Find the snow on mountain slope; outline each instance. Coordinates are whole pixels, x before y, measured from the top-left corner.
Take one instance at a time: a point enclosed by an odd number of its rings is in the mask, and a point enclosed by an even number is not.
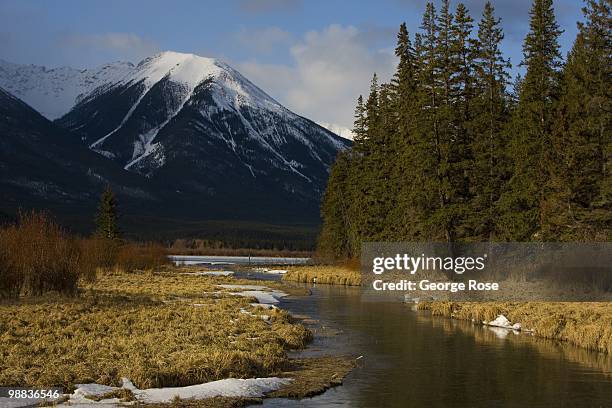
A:
[[[119,62],[107,64],[97,68],[80,70],[68,67],[62,67],[51,69],[42,66],[14,64],[0,59],[0,86],[27,103],[44,116],[51,120],[58,118],[65,114],[78,102],[80,97],[85,96],[98,87],[105,84],[118,82],[134,68],[133,64],[126,62]]]
[[[199,144],[190,150],[202,150],[202,157],[193,159],[198,165],[209,152],[204,146],[213,143],[224,151],[217,153],[217,157],[227,155],[228,167],[239,165],[253,177],[268,175],[277,171],[291,173],[308,182],[315,180],[319,191],[338,150],[348,147],[349,143],[316,124],[289,111],[230,66],[215,59],[173,52],[162,52],[142,61],[118,81],[101,86],[80,100],[73,110],[59,120],[59,124],[78,134],[94,150],[120,163],[127,169],[152,177],[169,161],[189,155],[184,149],[197,137]]]
[[[338,125],[330,123],[317,121],[316,123],[321,126],[335,134],[349,140],[353,140],[354,136],[353,131],[345,127]]]
[[[163,52],[145,59],[138,64],[116,63],[92,70],[61,68],[50,70],[43,67],[23,66],[0,62],[0,84],[7,84],[8,91],[25,100],[51,118],[68,111],[52,123],[62,129],[65,136],[109,159],[94,155],[98,159],[141,181],[146,188],[167,200],[165,205],[177,214],[251,220],[293,219],[318,220],[320,198],[325,186],[330,169],[339,151],[349,147],[351,143],[315,123],[288,110],[234,69],[219,60],[174,52]]]

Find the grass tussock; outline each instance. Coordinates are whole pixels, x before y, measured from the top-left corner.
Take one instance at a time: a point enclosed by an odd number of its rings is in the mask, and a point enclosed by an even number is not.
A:
[[[283,280],[307,283],[312,283],[357,286],[361,285],[361,275],[358,271],[345,266],[323,265],[312,265],[307,266],[291,267],[283,277]]]
[[[121,377],[128,377],[140,388],[191,385],[230,377],[243,378],[276,375],[288,367],[287,350],[304,346],[311,336],[310,332],[300,324],[295,324],[287,313],[281,310],[265,310],[249,306],[253,299],[234,296],[217,288],[220,279],[198,276],[152,273],[108,273],[99,276],[97,281],[84,284],[81,296],[60,298],[50,295],[0,303],[0,384],[7,386],[59,386],[71,391],[75,384],[91,382],[119,386]]]
[[[564,302],[486,302],[482,303],[462,302],[424,302],[418,304],[417,308],[421,310],[431,310],[431,314],[478,322],[493,320],[498,314],[503,314],[512,322],[519,322],[524,329],[533,330],[534,335],[545,338],[566,341],[580,347],[605,353],[612,353],[612,303],[606,302],[595,303],[579,302],[572,303]]]
[[[344,379],[356,365],[353,358],[327,356],[327,357],[300,359],[292,360],[290,369],[282,375],[294,379],[291,383],[272,393],[268,396],[275,398],[284,398],[301,399],[311,397],[322,393],[328,389],[342,384]]]

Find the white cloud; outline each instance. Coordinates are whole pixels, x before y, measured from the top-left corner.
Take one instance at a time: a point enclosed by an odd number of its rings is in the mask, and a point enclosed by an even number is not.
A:
[[[250,79],[292,110],[313,120],[334,124],[339,127],[352,128],[354,105],[358,95],[367,93],[372,75],[375,71],[383,81],[389,80],[395,68],[396,62],[395,56],[387,49],[382,50],[369,48],[367,35],[352,26],[331,25],[322,30],[309,32],[289,49],[293,61],[291,65],[269,64],[261,64],[254,60],[238,64],[239,69]]]
[[[267,27],[267,28],[251,30],[243,29],[236,34],[236,39],[242,46],[250,48],[259,53],[271,53],[277,46],[288,45],[294,41],[292,34],[277,27]]]
[[[67,34],[59,36],[58,45],[63,49],[68,50],[72,53],[90,53],[88,54],[101,53],[112,59],[125,59],[137,62],[146,57],[159,51],[160,47],[154,42],[131,33],[105,33],[103,34],[88,35],[74,34]]]

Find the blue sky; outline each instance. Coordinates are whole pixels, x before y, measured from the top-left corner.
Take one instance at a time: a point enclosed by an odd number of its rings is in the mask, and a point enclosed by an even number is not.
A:
[[[425,0],[344,1],[288,0],[171,1],[61,0],[56,1],[0,0],[0,58],[12,62],[44,65],[50,68],[63,65],[85,68],[116,60],[128,60],[134,62],[161,50],[170,50],[220,58],[231,64],[267,92],[295,112],[315,120],[350,127],[354,101],[359,94],[367,92],[369,78],[375,70],[386,80],[393,71],[395,60],[392,54],[397,28],[405,20],[411,33],[418,29]],[[521,45],[528,28],[528,11],[532,0],[493,0],[498,16],[502,18],[506,36],[503,47],[514,66],[513,73],[517,73],[521,55]],[[555,9],[559,23],[565,31],[561,38],[563,53],[567,52],[576,34],[576,21],[580,19],[582,2],[578,0],[555,0]],[[475,20],[479,18],[485,0],[464,0]]]

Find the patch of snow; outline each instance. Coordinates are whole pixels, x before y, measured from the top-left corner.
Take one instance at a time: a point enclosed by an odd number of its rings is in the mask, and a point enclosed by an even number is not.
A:
[[[217,397],[234,397],[259,398],[270,392],[275,391],[291,382],[291,378],[268,377],[266,378],[238,379],[231,378],[200,384],[182,387],[175,387],[155,388],[140,390],[128,379],[124,378],[122,387],[111,387],[95,384],[87,384],[79,385],[68,401],[58,406],[67,407],[100,405],[109,406],[121,406],[120,400],[116,398],[103,400],[97,402],[85,397],[90,396],[100,396],[106,393],[123,388],[131,391],[138,402],[146,403],[170,403],[175,398],[196,400]],[[106,392],[98,392],[104,390]]]
[[[189,272],[179,273],[182,275],[203,276],[230,276],[234,274],[234,272],[232,271],[199,271],[197,272]]]
[[[183,387],[172,387],[141,390],[132,390],[137,400],[146,403],[169,403],[177,396],[182,399],[202,399],[216,397],[236,397],[259,398],[270,392],[275,391],[293,381],[287,378],[270,377],[268,378],[240,379],[225,379],[202,384]]]
[[[118,389],[119,388],[115,387],[93,383],[89,383],[85,384],[77,384],[76,387],[77,387],[73,394],[73,395],[77,395],[85,397],[99,397],[109,393]]]
[[[287,272],[287,270],[269,270],[265,273],[272,274],[286,274]]]
[[[484,325],[506,329],[520,331],[521,329],[521,324],[519,323],[512,324],[504,315],[500,314],[493,320],[488,322],[484,321],[483,322]]]
[[[262,304],[274,304],[279,303],[281,298],[288,296],[288,294],[277,290],[272,290],[264,286],[256,285],[245,285],[223,284],[224,285],[216,285],[225,289],[238,289],[243,291],[237,292],[231,292],[232,295],[247,297],[254,297]]]

